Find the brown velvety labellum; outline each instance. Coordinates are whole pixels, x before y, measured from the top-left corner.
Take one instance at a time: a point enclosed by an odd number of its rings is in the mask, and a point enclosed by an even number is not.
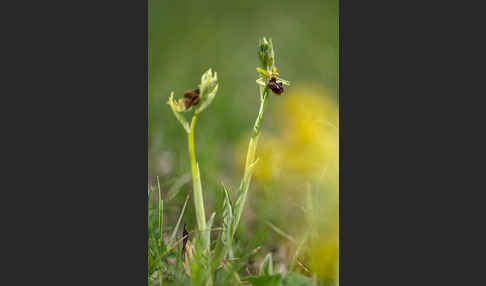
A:
[[[274,94],[279,96],[283,93],[284,89],[283,90],[283,85],[281,82],[277,82],[275,77],[273,77],[269,80],[268,84],[268,88],[270,88],[273,92]]]
[[[199,102],[199,95],[200,91],[198,87],[197,89],[193,90],[185,91],[184,94],[184,105],[186,109],[190,108],[190,107],[198,104]]]

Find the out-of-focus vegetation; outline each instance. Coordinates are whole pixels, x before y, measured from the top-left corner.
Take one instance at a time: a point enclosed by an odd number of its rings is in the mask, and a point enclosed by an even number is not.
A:
[[[207,218],[216,210],[215,226],[221,225],[220,217],[224,196],[221,181],[231,188],[231,195],[235,194],[243,173],[245,156],[252,127],[258,111],[259,101],[255,67],[259,65],[255,50],[260,36],[271,35],[276,50],[279,72],[293,83],[280,98],[272,95],[269,100],[257,153],[260,159],[250,189],[248,199],[237,234],[236,255],[247,263],[240,271],[244,276],[257,274],[267,253],[272,253],[273,265],[277,272],[287,273],[291,270],[316,279],[323,283],[336,283],[338,268],[338,94],[338,1],[173,1],[149,0],[149,184],[155,187],[155,177],[159,176],[163,205],[164,236],[171,237],[187,195],[192,193],[192,187],[186,135],[166,103],[172,89],[179,98],[185,90],[195,89],[203,72],[210,68],[217,71],[220,84],[216,99],[200,117],[195,135],[197,157],[200,168]],[[190,231],[197,229],[192,197],[187,205],[175,240],[181,239],[182,224]],[[153,211],[151,221],[155,230],[158,222],[158,211]],[[243,256],[258,247],[262,247],[252,255]],[[157,192],[151,192],[155,199]],[[157,198],[153,203],[158,206]]]

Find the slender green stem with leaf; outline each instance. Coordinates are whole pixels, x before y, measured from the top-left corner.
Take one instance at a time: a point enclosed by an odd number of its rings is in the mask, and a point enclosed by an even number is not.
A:
[[[204,205],[201,181],[198,163],[197,163],[195,151],[194,136],[196,123],[199,115],[213,100],[217,92],[218,86],[217,73],[213,73],[211,69],[210,69],[202,75],[200,84],[198,89],[186,92],[183,98],[177,100],[173,99],[175,94],[171,93],[168,103],[177,119],[184,128],[188,136],[188,149],[190,157],[190,161],[193,184],[193,189],[194,201],[198,230],[203,233],[204,245],[209,245],[209,230],[206,229],[206,222]],[[190,126],[183,114],[184,112],[188,112],[194,110]]]
[[[235,215],[232,227],[232,236],[234,236],[241,218],[247,198],[248,192],[255,166],[258,161],[255,157],[265,110],[267,105],[270,92],[268,85],[269,80],[273,78],[281,84],[290,85],[289,82],[278,77],[278,73],[275,64],[275,57],[272,40],[264,38],[260,42],[258,48],[258,54],[262,67],[257,69],[261,77],[256,81],[259,86],[260,96],[260,106],[258,115],[254,125],[248,148],[243,178],[240,184],[239,191],[234,207],[234,211]]]
[[[202,188],[201,184],[200,175],[195,153],[194,140],[195,126],[197,121],[198,115],[196,112],[193,116],[190,128],[190,132],[188,134],[188,146],[190,157],[191,170],[192,174],[193,182],[193,192],[197,223],[199,231],[202,231],[206,229],[206,224],[204,204],[202,192]]]
[[[254,125],[252,135],[250,139],[246,160],[244,173],[243,178],[241,182],[239,187],[240,193],[237,200],[235,204],[235,208],[236,212],[233,224],[232,231],[232,235],[234,236],[242,214],[247,197],[248,190],[250,185],[256,160],[255,161],[257,147],[260,135],[260,131],[264,115],[264,112],[267,105],[268,99],[268,88],[261,88],[259,92],[262,92],[259,113]]]

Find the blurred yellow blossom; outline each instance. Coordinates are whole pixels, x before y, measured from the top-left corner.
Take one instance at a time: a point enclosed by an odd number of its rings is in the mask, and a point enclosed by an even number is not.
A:
[[[255,171],[255,179],[265,182],[275,179],[283,180],[297,177],[301,180],[319,178],[325,175],[328,180],[337,181],[339,143],[338,138],[338,104],[325,91],[322,87],[310,84],[301,85],[297,84],[286,95],[272,101],[272,117],[278,122],[277,129],[274,134],[264,131],[260,139],[260,145],[257,151],[257,156],[260,160]],[[242,147],[238,149],[239,165],[243,166],[244,147],[248,143],[242,142]]]
[[[285,157],[284,162],[285,167],[292,171],[305,175],[313,175],[321,173],[332,164],[336,164],[338,156],[338,105],[321,89],[314,86],[304,86],[304,87],[291,90],[286,98],[281,102],[281,106],[277,109],[279,113],[277,117],[283,119],[282,124],[283,130],[281,147],[283,145]]]

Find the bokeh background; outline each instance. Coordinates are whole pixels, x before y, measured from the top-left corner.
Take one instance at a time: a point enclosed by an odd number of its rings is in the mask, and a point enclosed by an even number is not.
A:
[[[277,267],[286,272],[298,246],[302,245],[298,271],[308,275],[315,273],[323,280],[336,278],[338,270],[338,151],[338,77],[339,53],[338,0],[304,1],[175,1],[149,0],[148,48],[149,56],[148,76],[149,80],[149,183],[153,185],[158,175],[166,202],[164,206],[167,224],[174,222],[187,194],[192,192],[186,134],[171,112],[166,102],[171,91],[180,97],[185,90],[196,88],[202,74],[209,68],[217,71],[220,85],[216,98],[210,107],[201,114],[195,134],[196,152],[200,167],[207,217],[213,211],[220,211],[223,196],[221,182],[231,186],[234,194],[241,179],[250,133],[259,108],[259,97],[256,83],[258,60],[256,54],[258,39],[264,36],[272,38],[275,49],[277,66],[282,78],[290,80],[292,84],[281,97],[272,96],[268,104],[257,154],[260,160],[250,191],[239,234],[240,247],[249,249],[262,246],[261,257],[272,251]],[[191,200],[183,221],[191,228],[195,225],[193,202]]]

